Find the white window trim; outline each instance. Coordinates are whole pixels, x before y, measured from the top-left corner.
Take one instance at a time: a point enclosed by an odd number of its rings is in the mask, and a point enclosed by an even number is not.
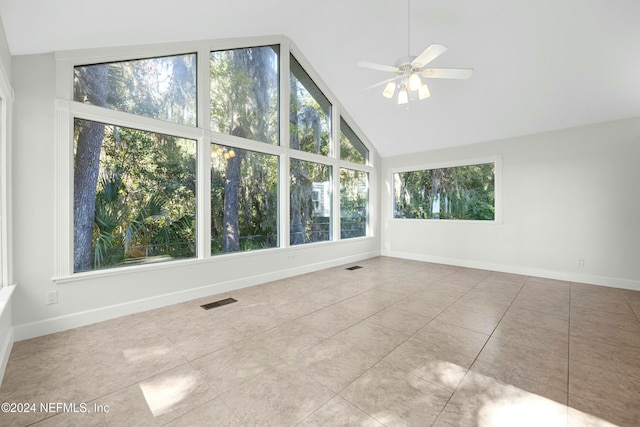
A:
[[[56,131],[55,135],[56,165],[55,195],[56,199],[56,237],[57,246],[54,282],[63,283],[89,277],[99,277],[151,269],[158,269],[204,262],[212,262],[229,257],[250,256],[263,250],[210,255],[210,221],[201,219],[210,218],[210,182],[200,178],[208,176],[211,165],[210,148],[212,143],[245,149],[279,156],[279,247],[264,250],[275,251],[290,251],[289,188],[289,165],[291,159],[299,159],[332,166],[332,202],[332,241],[310,243],[314,245],[347,243],[355,239],[340,239],[340,187],[339,172],[342,167],[369,173],[369,223],[375,220],[375,183],[376,169],[374,149],[303,55],[289,39],[283,36],[177,43],[152,46],[141,46],[71,51],[56,53]],[[198,140],[197,157],[197,257],[163,263],[121,267],[77,273],[73,272],[73,123],[75,118],[91,120],[109,124]],[[73,67],[77,65],[130,60],[189,53],[198,53],[197,77],[198,89],[198,126],[191,127],[81,103],[73,101]],[[280,145],[266,144],[212,131],[209,118],[208,59],[210,51],[280,44]],[[289,53],[293,55],[332,104],[331,156],[309,153],[289,148]],[[369,161],[364,165],[339,159],[339,132],[340,116],[345,120],[370,152]],[[375,238],[372,227],[367,224],[367,235],[356,239]]]
[[[493,156],[459,160],[447,162],[431,163],[390,169],[389,183],[392,183],[390,194],[390,204],[389,208],[391,221],[423,221],[435,223],[476,224],[490,224],[499,225],[503,223],[502,210],[502,202],[503,198],[502,187],[502,155],[495,155]],[[495,184],[494,193],[494,201],[495,207],[494,216],[494,220],[468,220],[446,219],[410,218],[394,218],[394,211],[395,198],[394,187],[394,175],[397,173],[421,171],[435,169],[483,164],[487,163],[495,163],[494,174]]]

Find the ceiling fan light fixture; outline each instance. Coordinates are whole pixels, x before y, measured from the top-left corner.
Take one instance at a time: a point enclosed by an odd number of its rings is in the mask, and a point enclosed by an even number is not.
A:
[[[398,105],[407,104],[409,100],[408,97],[408,93],[406,87],[404,87],[399,91],[398,96]]]
[[[389,82],[385,87],[385,88],[382,93],[384,97],[389,99],[393,97],[395,90],[396,86],[395,82]]]
[[[419,90],[421,88],[422,84],[421,80],[418,74],[414,72],[412,72],[409,77],[409,89],[413,91]]]
[[[421,85],[418,92],[419,100],[423,100],[429,97],[430,97],[430,92],[427,85],[425,84],[421,84]]]

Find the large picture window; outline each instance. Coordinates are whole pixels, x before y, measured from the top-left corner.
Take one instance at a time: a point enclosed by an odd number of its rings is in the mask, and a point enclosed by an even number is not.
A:
[[[195,221],[196,211],[196,141],[86,120],[75,119],[74,200],[74,273],[119,266],[194,257],[196,253]]]
[[[278,247],[278,156],[212,144],[211,149],[211,254]]]
[[[394,173],[394,218],[411,218],[436,219],[491,221],[495,220],[495,162],[404,172]]]
[[[268,37],[244,47],[238,40],[184,43],[168,46],[103,49],[87,52],[88,60],[83,64],[79,52],[56,54],[57,69],[69,77],[57,79],[56,120],[56,239],[62,249],[56,256],[56,281],[75,280],[75,273],[119,274],[117,267],[139,266],[174,260],[221,258],[228,254],[368,236],[369,224],[369,180],[375,169],[370,160],[370,148],[354,126],[347,124],[347,113],[331,97],[328,89],[312,79],[313,71],[290,41],[283,37]]]

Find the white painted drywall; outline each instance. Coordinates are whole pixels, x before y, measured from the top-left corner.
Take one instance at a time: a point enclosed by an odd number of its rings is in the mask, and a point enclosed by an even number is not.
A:
[[[220,256],[206,261],[165,264],[167,268],[153,269],[133,269],[123,274],[105,276],[57,284],[52,279],[54,274],[55,251],[59,250],[55,242],[54,197],[55,174],[54,167],[54,145],[55,60],[52,54],[17,56],[13,58],[13,84],[15,89],[13,174],[14,192],[14,278],[19,285],[14,294],[13,315],[16,341],[27,338],[214,293],[379,255],[380,241],[379,221],[374,222],[375,237],[343,241]],[[54,305],[45,305],[45,293],[49,290],[57,290],[59,303]],[[373,161],[379,165],[380,161],[376,153],[372,151]]]
[[[383,255],[396,256],[605,285],[640,289],[640,170],[640,117],[557,131],[405,156],[383,158],[382,187]],[[503,208],[503,224],[464,223],[392,219],[391,178],[393,169],[451,162],[496,155],[502,156]],[[578,258],[584,259],[584,267],[578,267]]]

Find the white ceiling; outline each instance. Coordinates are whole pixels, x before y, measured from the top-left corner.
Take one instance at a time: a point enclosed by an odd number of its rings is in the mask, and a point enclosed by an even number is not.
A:
[[[473,78],[465,81],[430,80],[431,98],[410,105],[409,110],[381,96],[381,88],[366,91],[362,89],[387,77],[386,73],[356,67],[360,59],[389,65],[408,53],[407,0],[220,0],[1,0],[0,11],[12,55],[17,55],[85,48],[280,34],[290,37],[383,157],[523,135],[597,122],[640,116],[640,0],[411,0],[411,54],[415,56],[431,43],[445,44],[450,50],[430,64],[434,67],[474,67]]]

